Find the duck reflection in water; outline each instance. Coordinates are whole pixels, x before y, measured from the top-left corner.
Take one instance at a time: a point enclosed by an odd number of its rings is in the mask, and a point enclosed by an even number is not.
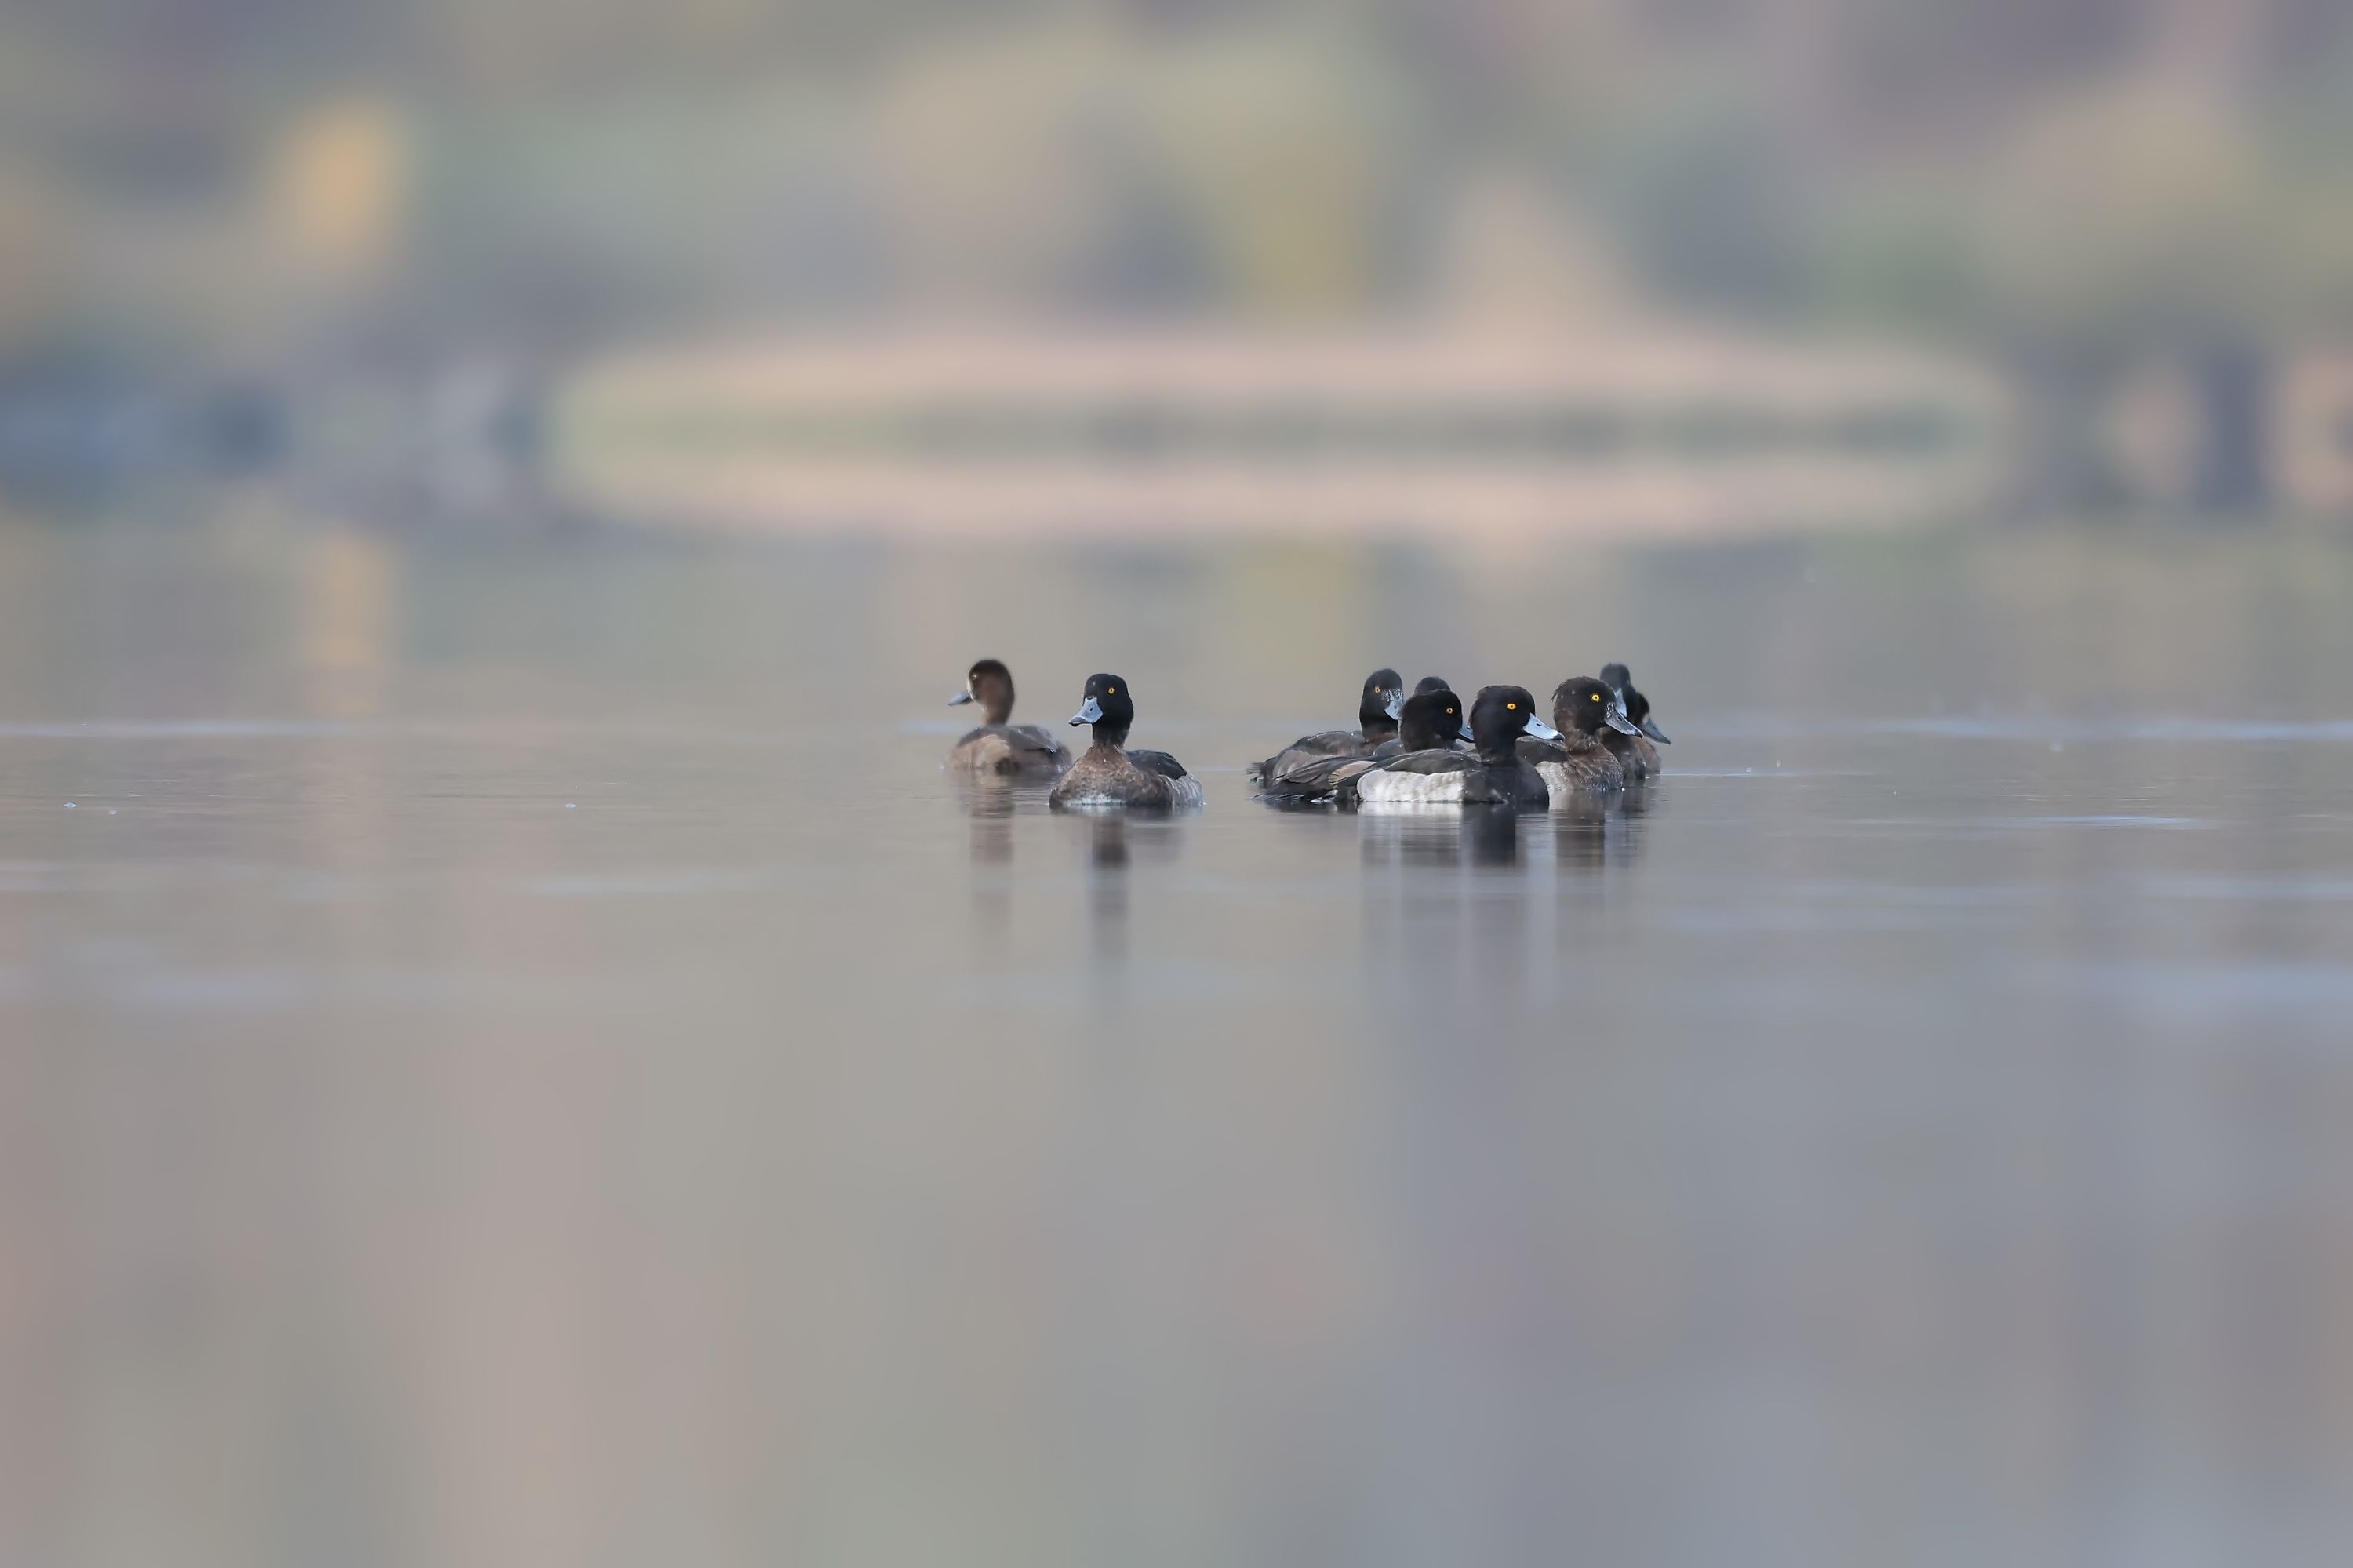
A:
[[[1090,823],[1090,858],[1092,865],[1098,871],[1124,871],[1130,863],[1131,856],[1128,841],[1126,818],[1118,815],[1106,813],[1092,817]]]
[[[1008,951],[1013,927],[1014,821],[1018,790],[1010,778],[984,774],[964,779],[958,791],[968,820],[968,854],[976,874],[971,880],[973,928],[979,951],[1001,957]],[[1031,789],[1032,796],[1042,796],[1042,789]]]
[[[1364,858],[1367,864],[1459,865],[1467,861],[1480,867],[1514,866],[1520,860],[1519,811],[1508,805],[1361,812]]]
[[[1509,806],[1467,808],[1461,812],[1463,836],[1469,846],[1472,864],[1482,868],[1514,867],[1519,863],[1519,811]]]
[[[1108,959],[1124,960],[1127,952],[1131,874],[1175,863],[1182,855],[1184,827],[1183,821],[1120,811],[1073,813],[1084,826],[1087,865],[1090,943],[1098,964]]]
[[[1366,864],[1455,865],[1461,860],[1462,814],[1459,809],[1363,812],[1357,818],[1362,834],[1362,856]]]
[[[1644,784],[1630,784],[1620,797],[1606,800],[1574,800],[1552,810],[1555,863],[1563,873],[1592,873],[1614,863],[1622,866],[1630,864],[1643,844],[1641,817],[1647,809]]]
[[[964,783],[960,789],[962,803],[970,821],[970,857],[975,865],[1003,866],[1012,861],[1012,819],[1016,810],[1017,788],[1010,779],[997,776],[983,775]]]
[[[1611,812],[1601,801],[1571,798],[1549,813],[1554,831],[1554,854],[1556,865],[1565,871],[1599,871],[1610,858]]]

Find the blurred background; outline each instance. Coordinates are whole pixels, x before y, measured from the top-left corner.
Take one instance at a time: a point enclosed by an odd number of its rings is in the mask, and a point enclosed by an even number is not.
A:
[[[1764,519],[2148,506],[2222,514],[2352,503],[2353,26],[2330,0],[1378,0],[1239,5],[1218,0],[404,0],[363,5],[254,0],[23,1],[0,18],[0,480],[20,499],[118,483],[170,468],[301,470],[395,512],[511,513],[515,497],[638,517],[882,527],[923,517],[933,490],[985,471],[981,513],[1000,525],[1167,511],[1206,523],[1435,524],[1448,499],[1409,476],[1475,466],[1467,514],[1519,528],[1736,526]],[[1372,461],[1408,477],[1367,493],[1335,474]]]
[[[2338,1564],[2353,1559],[2353,6],[2314,0],[12,0],[0,9],[0,1568],[1240,1563]],[[1533,688],[1625,660],[1671,741],[1657,784],[1588,810],[1409,817],[1278,812],[1249,798],[1241,766],[1351,715],[1368,669]],[[1203,778],[1198,817],[1091,820],[941,768],[980,657],[1013,666],[1022,721],[1061,726],[1091,670],[1131,681],[1138,731]]]

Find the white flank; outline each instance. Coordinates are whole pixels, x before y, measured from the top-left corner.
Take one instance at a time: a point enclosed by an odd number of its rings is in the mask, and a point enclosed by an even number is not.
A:
[[[1358,781],[1359,802],[1369,804],[1461,804],[1468,774],[1461,769],[1432,774],[1377,769],[1362,776]]]

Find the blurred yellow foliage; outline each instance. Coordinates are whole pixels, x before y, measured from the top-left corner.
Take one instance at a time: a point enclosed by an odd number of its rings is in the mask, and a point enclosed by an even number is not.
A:
[[[2137,84],[2121,90],[2067,97],[2023,124],[1987,181],[1985,252],[1990,281],[2010,309],[2029,320],[2137,332],[2166,326],[2253,330],[2287,306],[2283,265],[2288,204],[2249,125],[2211,96]]]
[[[362,99],[332,101],[295,121],[279,140],[268,183],[269,208],[290,252],[303,264],[331,278],[368,274],[384,266],[397,239],[408,183],[409,148],[404,122],[390,105],[381,101]]]
[[[1155,126],[1188,201],[1207,217],[1219,272],[1230,295],[1253,313],[1316,317],[1363,310],[1375,290],[1375,225],[1382,176],[1379,160],[1388,122],[1372,99],[1370,61],[1350,68],[1337,41],[1297,31],[1223,40],[1183,52],[1165,51],[1156,83]]]
[[[0,158],[0,352],[37,334],[57,311],[62,268],[63,234],[53,193],[26,167],[14,161]]]

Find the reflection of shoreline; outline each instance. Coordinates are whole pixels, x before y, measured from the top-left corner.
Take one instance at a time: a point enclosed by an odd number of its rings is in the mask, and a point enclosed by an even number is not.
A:
[[[913,538],[1087,538],[1114,528],[1208,537],[1221,535],[1644,538],[1727,539],[1823,528],[1921,526],[1982,503],[1982,489],[1896,465],[1831,464],[1799,455],[1692,469],[1618,467],[1520,473],[1440,468],[1314,468],[1286,475],[1233,468],[1148,474],[1105,469],[1010,467],[980,474],[963,468],[860,462],[809,471],[753,463],[700,465],[691,472],[646,463],[565,481],[566,498],[577,510],[635,524],[752,535],[885,534]]]
[[[920,535],[1072,535],[1119,523],[1197,532],[1354,532],[1371,524],[1407,533],[1731,535],[1819,523],[1888,525],[1953,513],[1989,494],[2005,403],[1988,376],[1965,359],[1895,350],[1664,332],[1618,337],[1500,340],[1474,335],[892,336],[624,356],[590,366],[561,400],[557,484],[579,505],[649,523],[787,533],[858,529]]]

